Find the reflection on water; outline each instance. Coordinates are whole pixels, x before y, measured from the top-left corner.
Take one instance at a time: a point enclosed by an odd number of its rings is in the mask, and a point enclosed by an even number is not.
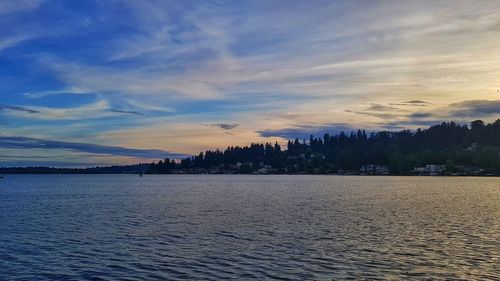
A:
[[[0,280],[26,279],[115,280],[122,278],[129,280],[167,280],[274,279],[286,280],[393,279],[411,279],[500,280],[500,179],[490,178],[288,176],[144,176],[116,175],[96,176],[92,175],[22,176],[10,175],[0,182]]]

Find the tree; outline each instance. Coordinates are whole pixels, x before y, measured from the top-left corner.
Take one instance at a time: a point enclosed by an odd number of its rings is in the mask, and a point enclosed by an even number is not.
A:
[[[476,130],[484,128],[485,125],[483,121],[481,120],[476,120],[472,122],[471,123],[471,128],[472,130]]]
[[[176,170],[189,170],[194,169],[201,171],[208,169],[233,168],[236,163],[245,163],[239,167],[239,173],[250,173],[260,168],[264,165],[269,166],[277,173],[325,173],[340,169],[352,171],[358,171],[362,165],[373,165],[389,166],[393,173],[408,173],[416,167],[423,166],[427,164],[445,164],[448,171],[453,171],[460,166],[473,166],[480,167],[490,172],[500,173],[500,119],[489,125],[480,120],[475,120],[470,127],[452,122],[445,122],[432,126],[427,129],[419,129],[415,131],[405,130],[394,132],[385,131],[367,134],[363,129],[350,132],[341,132],[337,134],[324,134],[322,138],[315,138],[312,134],[307,141],[300,142],[298,138],[287,141],[287,150],[282,150],[278,143],[273,144],[269,143],[261,144],[253,143],[248,146],[231,146],[223,151],[218,150],[201,152],[196,156],[185,158],[178,163],[167,158],[156,163],[151,163],[148,173],[170,173]]]

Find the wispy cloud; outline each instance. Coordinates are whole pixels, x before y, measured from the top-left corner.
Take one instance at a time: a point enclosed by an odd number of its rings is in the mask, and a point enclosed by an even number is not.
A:
[[[406,114],[400,114],[381,112],[365,111],[361,111],[345,110],[345,112],[351,113],[359,115],[363,115],[373,117],[384,120],[389,120],[406,116]]]
[[[426,126],[439,123],[445,121],[456,121],[466,123],[476,119],[484,119],[488,121],[500,118],[500,100],[470,100],[461,102],[449,104],[449,105],[428,110],[409,113],[405,115],[392,118],[388,118],[383,122],[378,124],[384,124],[383,126],[395,127],[408,126],[412,127],[419,126]]]
[[[35,92],[28,92],[24,93],[24,96],[28,98],[40,98],[53,95],[64,94],[86,94],[90,93],[89,91],[78,87],[70,87],[65,89],[51,90],[47,90]]]
[[[434,117],[435,116],[447,117],[452,118],[471,118],[490,117],[495,116],[500,117],[500,100],[470,100],[451,104],[444,109],[446,113],[443,114],[443,111],[439,111],[433,112]]]
[[[414,112],[405,116],[406,120],[401,123],[415,122],[416,124],[423,121],[440,121],[457,120],[461,121],[466,120],[471,120],[484,118],[488,120],[496,119],[500,117],[500,100],[468,100],[457,103],[453,103],[446,106],[430,110]]]
[[[10,110],[24,112],[33,114],[34,113],[41,113],[37,110],[31,109],[26,107],[18,106],[8,105],[0,104],[0,110],[6,110],[4,109]]]
[[[114,146],[109,146],[85,143],[57,141],[15,136],[15,137],[0,136],[0,148],[15,149],[33,149],[56,150],[69,150],[87,153],[117,156],[125,156],[149,159],[161,159],[166,157],[175,158],[181,158],[187,156],[184,154],[179,154],[161,150],[149,149],[137,149]]]
[[[27,22],[22,22],[3,30],[2,34],[0,34],[0,51],[14,47],[24,42],[42,37],[50,33],[48,31],[26,23]],[[23,12],[31,11],[39,7],[45,0],[4,0],[0,2],[0,17],[9,17],[21,18],[24,14]],[[2,22],[0,22],[0,27],[2,27]]]
[[[110,111],[118,113],[129,114],[141,116],[146,116],[148,115],[135,111],[121,110],[113,109]]]
[[[409,112],[408,110],[399,108],[393,106],[389,106],[375,103],[371,103],[369,106],[365,107],[361,110],[345,110],[345,112],[361,115],[369,116],[377,118],[386,120],[388,119],[392,119],[406,116]]]
[[[31,39],[36,38],[36,36],[34,35],[15,35],[8,37],[0,38],[0,51],[1,51],[8,48],[16,46],[18,44]]]
[[[113,40],[113,47],[103,54],[113,61],[126,60],[132,62],[133,68],[123,68],[123,64],[94,64],[70,63],[57,59],[43,62],[58,73],[67,84],[84,85],[93,91],[134,95],[164,95],[177,98],[200,99],[223,99],[235,93],[248,93],[248,86],[265,91],[282,92],[284,97],[293,95],[322,96],[340,95],[344,93],[352,93],[352,98],[383,95],[396,95],[395,91],[405,91],[415,96],[415,85],[425,85],[430,90],[448,87],[450,80],[432,79],[433,72],[421,67],[428,64],[429,69],[445,69],[449,77],[472,76],[475,68],[496,68],[498,57],[478,58],[472,51],[451,55],[440,51],[463,41],[461,32],[472,28],[481,31],[476,35],[488,39],[495,30],[490,27],[499,21],[498,17],[483,11],[481,16],[488,19],[476,23],[470,20],[476,13],[470,11],[464,18],[449,12],[444,5],[429,6],[421,5],[390,5],[382,3],[373,7],[378,13],[376,17],[357,11],[352,16],[363,21],[337,33],[313,24],[319,20],[324,21],[320,26],[338,25],[345,18],[331,19],[327,15],[338,13],[349,7],[327,8],[321,11],[315,5],[306,9],[318,13],[318,18],[310,23],[299,16],[306,7],[292,4],[289,12],[281,14],[285,23],[269,30],[261,30],[277,11],[271,10],[251,21],[245,17],[241,17],[230,9],[217,10],[217,5],[201,4],[180,13],[176,17],[178,28],[173,28],[172,15],[165,7],[156,3],[145,1],[131,4],[137,14],[132,18],[141,30]],[[259,32],[263,32],[259,39],[264,44],[279,50],[256,48],[250,51],[254,43],[247,48],[241,47],[246,41],[243,36]],[[425,45],[422,51],[410,49],[406,42],[412,40],[415,48],[437,34],[447,37],[450,42],[440,41],[433,46]],[[400,43],[404,49],[395,56],[387,53],[387,46]],[[447,22],[428,14],[426,9],[447,15]],[[299,27],[311,31],[298,38],[291,34]],[[283,32],[279,40],[272,41],[276,31]],[[388,14],[399,15],[390,20],[381,18]],[[359,43],[357,37],[367,35],[369,39]],[[238,46],[245,55],[240,57],[234,50]],[[172,9],[184,9],[184,5],[177,4]],[[491,40],[483,40],[483,45],[490,45]],[[416,71],[425,71],[419,75],[412,75]],[[463,61],[468,61],[468,67],[463,67]],[[150,18],[146,17],[147,13],[156,15]],[[435,24],[444,24],[439,28],[435,28]]]
[[[0,14],[8,14],[18,12],[25,10],[29,10],[37,8],[38,6],[44,2],[44,0],[2,0],[0,3]]]
[[[234,129],[240,125],[236,123],[218,123],[216,124],[208,124],[208,126],[217,127],[226,130],[230,130]]]
[[[397,102],[393,103],[389,103],[389,105],[398,106],[427,106],[431,103],[425,101],[419,100],[410,100],[412,101]]]
[[[322,136],[326,133],[330,133],[330,134],[343,132],[348,132],[357,129],[348,124],[338,123],[332,123],[330,124],[310,125],[306,125],[296,126],[289,128],[277,129],[273,129],[258,131],[259,134],[264,137],[280,137],[286,139],[292,139],[296,138],[303,139],[308,139],[311,135],[318,136]]]
[[[94,103],[77,107],[59,108],[33,106],[29,108],[18,106],[10,106],[0,105],[0,110],[2,108],[23,113],[38,113],[36,114],[30,114],[14,115],[20,118],[38,120],[78,120],[87,119],[87,120],[112,116],[113,115],[109,103],[103,100]]]
[[[383,105],[375,103],[371,103],[369,107],[366,108],[366,110],[371,111],[375,111],[392,112],[398,112],[407,111],[402,109],[390,106]]]
[[[0,110],[4,109],[25,113],[31,113],[28,115],[16,115],[20,118],[35,120],[85,120],[100,119],[109,117],[113,117],[116,113],[139,116],[145,117],[149,115],[133,110],[113,109],[107,100],[101,100],[93,103],[75,107],[65,107],[59,108],[35,106],[29,108],[27,107],[8,105],[4,105],[0,104]],[[30,115],[36,113],[36,115]]]

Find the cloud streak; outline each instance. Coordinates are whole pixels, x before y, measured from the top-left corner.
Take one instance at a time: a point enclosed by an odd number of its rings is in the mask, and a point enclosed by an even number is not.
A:
[[[0,15],[2,14],[6,14],[20,12],[22,11],[34,9],[44,2],[44,0],[4,0],[0,2]]]
[[[26,107],[18,106],[6,105],[0,104],[0,110],[6,110],[4,109],[10,110],[24,112],[33,114],[36,113],[40,113],[40,111],[32,109]]]
[[[471,100],[452,104],[448,106],[449,112],[449,116],[453,117],[462,118],[467,118],[490,117],[493,115],[500,115],[500,100]]]
[[[396,106],[427,106],[431,103],[425,101],[419,100],[410,100],[412,101],[408,101],[393,103],[389,103],[389,105]]]
[[[141,116],[146,116],[148,115],[135,111],[121,110],[113,109],[110,111],[118,113],[129,114]]]
[[[15,136],[11,137],[5,136],[0,136],[0,148],[9,149],[33,149],[56,150],[68,150],[87,153],[108,155],[115,156],[123,156],[150,159],[161,159],[167,157],[176,159],[186,157],[185,154],[174,153],[167,151],[151,149],[137,149],[114,146],[109,146],[86,143],[70,142],[57,141]]]
[[[216,124],[208,124],[208,126],[221,128],[222,129],[226,130],[230,130],[234,129],[240,125],[236,123],[218,123]]]
[[[266,137],[280,137],[286,139],[292,139],[296,138],[303,139],[309,139],[310,135],[321,136],[326,133],[335,134],[333,133],[348,132],[356,129],[347,124],[339,123],[330,123],[332,124],[309,125],[305,125],[295,126],[290,128],[276,129],[271,129],[259,131],[258,132],[261,136]]]

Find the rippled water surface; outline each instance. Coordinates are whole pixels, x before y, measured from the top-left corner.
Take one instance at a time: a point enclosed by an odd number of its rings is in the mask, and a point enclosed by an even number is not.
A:
[[[395,280],[500,280],[500,179],[494,178],[292,176],[154,176],[110,175],[10,175],[0,181],[0,280],[7,280],[261,280],[340,280],[344,279]]]

